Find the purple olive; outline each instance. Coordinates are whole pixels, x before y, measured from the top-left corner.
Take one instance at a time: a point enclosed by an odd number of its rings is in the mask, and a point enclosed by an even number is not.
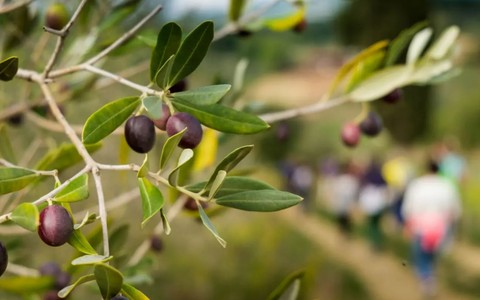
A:
[[[159,119],[153,120],[155,126],[159,129],[165,131],[166,129],[166,124],[171,115],[168,106],[164,104],[162,104],[162,111],[163,113],[161,118]]]
[[[63,271],[57,263],[53,262],[48,262],[44,264],[39,268],[39,270],[40,274],[44,276],[50,276],[54,278],[55,280],[55,286],[54,286],[56,290],[60,290],[69,285],[71,280],[71,275],[67,272]]]
[[[8,264],[8,254],[6,249],[2,243],[0,241],[0,276],[2,276],[6,269]]]
[[[139,153],[146,153],[150,151],[153,147],[155,143],[155,129],[153,121],[144,115],[140,115],[129,118],[125,126],[125,137],[128,145],[135,151]]]
[[[62,298],[58,297],[57,291],[53,290],[46,292],[43,297],[43,300],[62,300]]]
[[[162,251],[164,247],[163,242],[161,238],[157,236],[152,236],[150,240],[150,249],[155,252],[159,252],[158,253]]]
[[[120,295],[118,295],[114,297],[109,300],[130,300],[124,296]]]
[[[341,138],[344,144],[349,147],[353,147],[357,145],[360,139],[361,134],[360,129],[358,125],[354,123],[348,123],[343,126],[341,133]]]
[[[7,120],[10,125],[17,126],[21,125],[23,123],[24,117],[22,113],[18,113],[9,117]]]
[[[293,31],[297,33],[303,33],[306,29],[307,25],[307,21],[304,19],[303,19],[297,23],[293,28]]]
[[[64,4],[60,3],[55,3],[48,7],[45,18],[45,26],[51,28],[51,29],[60,30],[68,23],[70,16],[68,15],[70,15],[67,9]]]
[[[239,29],[237,32],[237,36],[243,38],[245,38],[249,37],[254,33],[250,30],[244,29]]]
[[[396,88],[388,94],[383,97],[382,99],[384,102],[393,104],[396,103],[402,98],[403,94],[403,90],[399,88]]]
[[[360,128],[363,134],[364,134],[368,136],[374,136],[378,135],[381,131],[383,127],[383,123],[381,118],[376,112],[370,111],[367,116],[360,124]]]
[[[189,114],[184,112],[180,112],[175,114],[168,119],[166,126],[167,134],[170,136],[174,135],[186,128],[187,128],[186,132],[183,135],[178,145],[182,148],[189,148],[193,149],[199,144],[201,140],[203,135],[203,131],[200,122],[193,116]]]
[[[198,206],[196,201],[192,198],[188,198],[184,205],[184,209],[190,211],[198,211]],[[205,209],[206,208],[208,207],[208,203],[204,202],[205,201],[200,201],[201,206]]]
[[[73,232],[73,221],[68,211],[64,207],[57,205],[51,205],[42,210],[40,214],[40,224],[38,228],[38,233],[41,239],[47,244],[54,247],[64,245],[69,239]]]

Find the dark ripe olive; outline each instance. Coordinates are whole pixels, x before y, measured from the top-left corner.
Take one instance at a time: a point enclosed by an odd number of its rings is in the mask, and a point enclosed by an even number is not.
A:
[[[181,80],[175,84],[169,89],[170,93],[182,92],[183,91],[187,90],[188,86],[188,84],[187,79],[183,79]]]
[[[358,125],[354,123],[348,123],[343,126],[341,133],[341,138],[344,144],[349,147],[353,147],[357,145],[360,139],[360,137],[361,133]]]
[[[45,26],[56,30],[60,30],[68,23],[69,19],[69,13],[67,9],[64,4],[60,3],[55,3],[48,7],[45,18]]]
[[[303,19],[297,23],[293,28],[293,31],[297,33],[301,33],[304,32],[307,26],[307,21],[304,19]]]
[[[250,30],[244,29],[239,29],[237,32],[237,36],[242,37],[240,38],[245,38],[249,37],[254,33]]]
[[[150,151],[153,147],[155,143],[155,127],[153,121],[144,115],[140,115],[129,118],[125,126],[125,137],[128,144],[133,150],[139,153],[146,153]]]
[[[0,242],[0,276],[2,276],[6,269],[8,264],[8,254],[6,249],[4,245]]]
[[[185,202],[184,207],[185,210],[193,211],[197,211],[198,210],[198,206],[196,202],[193,198],[187,198],[189,199]],[[206,208],[208,207],[208,203],[204,202],[205,201],[200,201],[201,206],[205,209]]]
[[[113,300],[130,300],[124,296],[120,295],[118,295],[110,299]]]
[[[388,94],[383,97],[382,100],[387,103],[391,103],[392,104],[397,102],[402,98],[403,94],[403,90],[400,88],[396,88]]]
[[[187,128],[178,145],[182,148],[195,148],[199,144],[201,140],[203,135],[203,131],[200,122],[193,116],[189,114],[184,112],[180,112],[175,114],[168,119],[166,126],[167,133],[170,137],[181,131],[185,128]]]
[[[156,252],[160,252],[162,251],[164,247],[163,242],[161,238],[157,236],[152,236],[150,240],[150,247],[152,251]]]
[[[374,136],[378,135],[381,131],[383,127],[383,123],[381,118],[376,112],[370,111],[368,115],[360,124],[360,128],[362,132],[363,133],[368,136]]]
[[[17,126],[21,125],[23,122],[24,118],[22,113],[18,113],[9,117],[7,120],[10,125]]]
[[[62,245],[68,241],[73,232],[73,221],[68,211],[64,207],[57,205],[51,205],[42,210],[40,214],[40,224],[38,228],[38,233],[41,239],[47,244],[54,247]]]
[[[170,111],[167,105],[163,104],[162,105],[162,111],[163,113],[161,118],[159,119],[153,120],[155,126],[159,129],[165,131],[166,129],[166,124],[170,116],[171,116]]]
[[[39,269],[40,274],[44,276],[52,276],[55,280],[55,286],[54,286],[56,290],[60,290],[69,285],[69,284],[71,280],[71,276],[68,272],[62,271],[62,270],[58,264],[54,262],[50,262],[43,264]]]

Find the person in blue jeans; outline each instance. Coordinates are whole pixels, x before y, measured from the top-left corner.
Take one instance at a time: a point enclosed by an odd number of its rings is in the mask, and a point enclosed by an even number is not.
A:
[[[405,231],[411,240],[413,261],[424,295],[428,297],[436,295],[435,268],[436,262],[442,251],[443,247],[451,235],[453,226],[458,220],[461,213],[460,196],[454,184],[449,180],[439,174],[439,167],[437,163],[433,161],[429,161],[428,166],[428,173],[412,181],[407,187],[405,194],[404,204],[402,210],[406,223]]]

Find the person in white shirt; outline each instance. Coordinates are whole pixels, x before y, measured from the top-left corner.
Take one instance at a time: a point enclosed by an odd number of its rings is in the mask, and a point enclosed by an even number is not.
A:
[[[457,222],[461,214],[460,196],[454,184],[449,180],[439,174],[439,167],[436,162],[430,161],[428,167],[429,173],[414,180],[409,184],[405,193],[405,197],[402,212],[406,222],[406,233],[411,238],[413,259],[417,274],[421,282],[423,292],[428,296],[435,294],[435,284],[434,269],[437,258],[451,233],[453,225]]]

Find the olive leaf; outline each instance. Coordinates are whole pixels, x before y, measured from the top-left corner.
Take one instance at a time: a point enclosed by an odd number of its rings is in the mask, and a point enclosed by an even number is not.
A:
[[[216,198],[216,204],[224,206],[247,211],[270,212],[281,210],[296,205],[303,200],[300,196],[287,192],[269,189],[265,190],[259,190],[245,191]]]
[[[184,128],[183,130],[169,137],[164,144],[162,150],[160,157],[160,169],[162,170],[165,166],[174,152],[178,145],[184,133],[186,132],[187,128]]]
[[[175,100],[181,100],[193,103],[200,105],[209,105],[214,104],[221,100],[224,95],[231,89],[231,85],[227,84],[216,85],[206,86],[181,92],[173,93],[170,96]]]
[[[211,222],[208,216],[205,212],[201,205],[197,205],[198,210],[201,220],[203,224],[214,236],[220,244],[221,246],[225,248],[227,244],[227,242],[222,238],[220,236],[217,231],[215,227]]]
[[[10,218],[13,222],[22,227],[35,233],[40,222],[39,219],[39,212],[37,206],[31,203],[20,203],[12,212]]]
[[[136,109],[140,103],[140,99],[137,97],[127,97],[116,100],[105,105],[91,115],[87,120],[84,126],[82,134],[82,140],[84,144],[93,144],[100,141],[111,133],[123,123]]]
[[[149,298],[140,291],[134,287],[126,283],[124,283],[121,290],[122,294],[132,300],[150,300],[150,298]]]
[[[95,279],[102,295],[103,299],[110,299],[118,294],[122,288],[123,282],[123,276],[120,271],[108,265],[101,263],[103,264],[96,264],[94,268],[94,273]]]
[[[106,262],[112,259],[114,257],[112,256],[106,256],[96,254],[92,255],[87,255],[81,256],[75,259],[70,263],[75,266],[82,265],[86,265],[102,263]]]
[[[85,254],[90,255],[96,255],[97,253],[95,249],[94,249],[86,238],[83,234],[79,229],[75,230],[74,230],[68,242],[68,243],[78,251]]]
[[[163,206],[165,201],[161,191],[146,178],[142,177],[137,179],[140,191],[142,202],[143,219],[141,224],[142,228],[156,213],[158,213]]]
[[[157,37],[156,45],[152,52],[150,64],[150,80],[153,82],[159,70],[165,63],[169,58],[177,52],[181,42],[182,36],[182,30],[180,26],[173,22],[171,22],[164,25],[161,29]]]
[[[13,56],[0,61],[0,80],[3,81],[8,81],[12,80],[15,76],[18,70],[18,61],[19,61],[18,57],[14,56]]]
[[[22,189],[31,183],[35,181],[35,179],[40,176],[36,173],[34,171],[22,168],[9,167],[0,168],[0,195],[6,194],[17,191]]]
[[[221,187],[215,195],[218,198],[224,196],[233,194],[245,191],[254,190],[263,190],[270,189],[274,190],[275,188],[268,184],[262,181],[247,177],[241,176],[227,176],[224,180]],[[194,184],[185,187],[189,190],[195,193],[199,192],[205,187],[207,182],[202,182]]]
[[[82,161],[82,158],[73,144],[69,143],[63,143],[58,147],[51,150],[37,163],[35,169],[40,170],[56,170],[61,171]],[[86,145],[85,147],[90,154],[100,149],[102,145],[101,143]]]
[[[66,298],[76,287],[84,283],[89,282],[95,280],[95,275],[93,274],[89,274],[84,276],[83,276],[78,279],[72,284],[67,286],[58,292],[58,297],[62,298]]]
[[[53,199],[57,202],[73,202],[80,201],[85,199],[89,197],[88,182],[88,174],[83,174],[72,181],[61,190]]]

